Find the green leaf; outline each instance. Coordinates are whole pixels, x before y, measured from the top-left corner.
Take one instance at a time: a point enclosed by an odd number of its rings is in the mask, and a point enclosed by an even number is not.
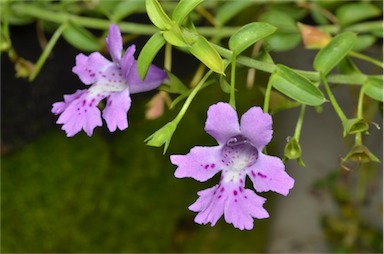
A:
[[[345,32],[340,34],[335,37],[323,48],[318,52],[314,60],[314,69],[321,72],[325,75],[329,73],[349,52],[353,47],[356,40],[356,35],[351,32]]]
[[[170,81],[169,85],[164,85],[160,87],[160,89],[169,93],[173,93],[180,94],[190,91],[189,90],[185,84],[176,76],[171,72],[166,70],[168,77]]]
[[[378,101],[384,102],[383,101],[383,78],[375,77],[368,77],[364,84],[365,88],[364,89],[364,93],[368,96]]]
[[[162,33],[166,41],[171,44],[178,47],[183,47],[187,46],[187,44],[179,27],[175,25],[169,30]]]
[[[161,32],[154,33],[144,46],[141,51],[138,58],[137,62],[138,68],[138,72],[141,79],[144,80],[145,77],[147,73],[148,69],[154,58],[165,43],[165,40],[161,34]]]
[[[174,132],[176,130],[177,124],[175,121],[171,121],[158,130],[150,136],[144,140],[149,146],[161,147],[160,146],[164,145],[163,155],[164,154],[165,154],[167,150]]]
[[[189,14],[191,12],[195,9],[194,8],[204,1],[205,0],[180,0],[180,1],[175,8],[172,14],[172,20],[176,22],[179,26],[182,25],[182,24],[184,20]]]
[[[224,74],[224,66],[223,61],[219,54],[205,38],[204,36],[198,35],[197,41],[188,48],[191,53],[209,68],[215,72],[220,74]]]
[[[98,51],[101,49],[101,45],[98,39],[90,32],[86,29],[84,28],[71,23],[67,26],[63,32],[63,36],[66,40],[69,43],[76,48],[81,50],[88,51]]]
[[[248,24],[244,26],[230,37],[229,42],[229,48],[233,51],[235,55],[239,54],[247,48],[258,41],[270,35],[276,31],[276,27],[273,26],[267,23],[258,22],[254,22]]]
[[[229,94],[230,94],[231,90],[231,86],[230,85],[223,75],[221,75],[219,79],[220,86],[223,92]]]
[[[226,2],[221,6],[220,6],[216,13],[215,17],[217,21],[219,21],[222,26],[235,16],[246,8],[256,3],[249,1],[228,1],[230,2]]]
[[[162,30],[169,30],[172,26],[172,22],[165,12],[164,11],[161,6],[157,0],[146,0],[146,7],[147,13],[150,19],[155,26]]]
[[[359,3],[351,3],[343,5],[337,9],[336,14],[336,16],[341,24],[341,25],[345,26],[345,25],[354,23],[371,18],[375,17],[380,16],[381,12],[381,10],[375,6],[369,3],[365,3],[361,2]]]
[[[294,100],[307,105],[316,106],[321,104],[325,101],[324,96],[320,90],[309,80],[291,69],[283,65],[277,65],[277,67],[270,77],[269,82],[271,82],[273,87],[282,93]]]
[[[338,67],[338,69],[341,74],[350,75],[356,75],[361,74],[361,72],[358,68],[349,57],[344,57],[340,62],[337,67]]]
[[[358,51],[358,52],[366,49],[373,45],[376,41],[377,40],[376,36],[371,35],[367,34],[365,35],[361,35],[357,36],[357,39],[355,44],[352,50],[354,51]]]

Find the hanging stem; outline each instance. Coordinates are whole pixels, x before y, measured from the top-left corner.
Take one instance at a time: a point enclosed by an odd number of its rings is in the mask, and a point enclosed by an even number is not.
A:
[[[266,89],[264,100],[264,102],[263,109],[264,113],[268,113],[269,110],[270,98],[272,87],[272,82],[268,82]]]
[[[331,103],[334,108],[336,112],[343,124],[347,122],[347,118],[340,107],[336,100],[336,99],[333,94],[329,86],[324,74],[322,73],[320,73],[321,78],[324,85],[329,98]]]
[[[231,64],[231,84],[230,97],[229,104],[236,110],[235,90],[236,74],[236,56],[237,55],[233,54]]]
[[[33,81],[37,75],[40,71],[45,62],[52,50],[55,45],[60,37],[62,33],[67,26],[67,23],[63,23],[63,24],[58,27],[58,28],[54,33],[46,46],[43,51],[34,67],[34,68],[32,72],[29,77],[29,81]]]
[[[369,62],[381,68],[383,68],[384,67],[383,63],[377,60],[366,55],[361,54],[357,52],[352,51],[348,53],[350,54],[349,55],[356,58]]]
[[[301,107],[298,120],[296,126],[294,136],[296,139],[298,143],[299,141],[302,127],[305,113],[306,105],[302,104]]]

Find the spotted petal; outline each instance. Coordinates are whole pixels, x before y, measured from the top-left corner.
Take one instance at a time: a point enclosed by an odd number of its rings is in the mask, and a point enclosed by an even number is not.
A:
[[[199,181],[205,181],[209,179],[215,175],[221,168],[221,146],[211,147],[201,147],[197,146],[192,148],[187,155],[171,155],[170,159],[173,164],[178,166],[175,172],[175,176],[178,178],[191,177]]]
[[[110,94],[107,99],[107,104],[104,110],[102,115],[106,122],[109,130],[112,132],[118,128],[121,130],[127,129],[128,125],[127,114],[129,109],[131,105],[131,100],[128,88],[121,92],[115,92]]]
[[[218,189],[218,185],[214,186],[214,187],[207,189],[198,192],[199,197],[196,202],[192,204],[189,208],[191,211],[198,212],[197,216],[195,218],[195,222],[200,224],[204,224],[211,223],[212,228],[224,213],[224,209],[226,197],[221,196],[219,199],[217,195]]]
[[[246,111],[241,118],[241,131],[244,136],[248,138],[255,147],[260,151],[264,148],[264,146],[270,142],[272,138],[272,119],[270,115],[263,112],[260,107],[253,107]]]
[[[98,52],[95,52],[86,57],[84,54],[78,54],[76,57],[76,65],[72,69],[73,72],[78,75],[78,76],[83,83],[88,85],[94,83],[102,77],[102,73],[105,69],[114,64],[105,58]]]
[[[64,95],[64,102],[57,102],[52,105],[53,106],[51,112],[55,114],[56,115],[61,114],[72,101],[79,98],[82,94],[86,92],[86,90],[78,90],[73,94],[68,94]]]
[[[227,201],[224,210],[224,217],[227,223],[231,223],[237,228],[241,230],[245,229],[249,230],[253,228],[253,217],[260,219],[269,217],[268,212],[262,207],[266,199],[259,196],[255,194],[252,190],[244,189],[241,193],[237,190],[229,190],[232,192],[227,194],[230,197]],[[233,194],[236,193],[236,195]]]
[[[110,26],[108,35],[106,39],[106,44],[111,56],[114,63],[119,64],[120,64],[121,54],[123,47],[123,45],[121,33],[118,26],[114,24],[111,24]]]
[[[281,160],[277,157],[267,155],[260,153],[257,162],[247,169],[248,171],[247,173],[251,179],[253,183],[254,188],[259,192],[263,192],[271,190],[286,196],[294,184],[294,179],[289,176],[285,171],[285,167]]]
[[[95,127],[103,125],[102,123],[100,111],[97,107],[98,102],[99,103],[102,98],[95,98],[90,95],[85,89],[81,96],[76,99],[72,101],[68,102],[64,110],[61,114],[57,121],[58,124],[63,124],[62,129],[66,131],[68,137],[74,136],[77,133],[82,129],[86,132],[88,136],[91,136]]]
[[[127,80],[130,88],[130,92],[131,94],[149,91],[154,89],[161,85],[163,81],[167,78],[167,74],[161,69],[157,67],[154,65],[150,65],[148,72],[143,82],[139,76],[137,66],[137,61],[134,61],[134,62],[127,76]]]
[[[208,109],[207,118],[205,125],[205,131],[217,140],[219,144],[223,145],[232,137],[240,134],[240,130],[238,121],[238,117],[236,111],[227,103],[220,102],[213,105]]]

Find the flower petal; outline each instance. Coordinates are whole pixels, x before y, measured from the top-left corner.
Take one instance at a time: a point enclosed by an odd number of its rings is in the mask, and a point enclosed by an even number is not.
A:
[[[68,94],[64,95],[64,102],[57,102],[52,105],[53,107],[51,111],[53,113],[56,115],[62,113],[69,104],[71,102],[74,100],[79,98],[82,94],[86,92],[86,90],[78,90],[73,94]]]
[[[280,158],[272,156],[267,155],[260,153],[259,157],[257,162],[249,168],[247,174],[251,178],[254,187],[258,192],[262,192],[271,190],[286,196],[294,184],[294,179],[288,175],[285,171],[285,167]]]
[[[218,194],[218,185],[214,186],[214,187],[198,192],[199,197],[196,202],[192,204],[189,208],[191,211],[198,212],[197,216],[195,218],[195,222],[201,224],[206,224],[210,222],[213,227],[223,214],[226,200],[225,196]]]
[[[131,105],[131,100],[128,88],[120,92],[111,93],[107,98],[107,103],[102,115],[106,122],[109,130],[112,132],[118,128],[121,130],[127,129],[128,125],[127,114],[129,109]]]
[[[76,57],[76,64],[72,69],[72,71],[76,74],[77,74],[81,81],[85,84],[91,84],[95,83],[101,76],[103,71],[104,70],[109,66],[114,64],[108,60],[101,55],[100,53],[96,52],[95,52],[86,57],[84,54],[78,54]]]
[[[110,26],[108,35],[106,39],[106,44],[111,56],[114,63],[119,64],[120,64],[120,61],[123,47],[123,43],[121,33],[118,26],[114,24],[111,24]]]
[[[175,176],[178,178],[191,177],[199,181],[205,181],[209,179],[215,175],[221,168],[221,146],[211,147],[203,147],[197,146],[192,148],[187,155],[171,155],[170,159],[173,164],[178,166],[175,172]]]
[[[255,147],[260,151],[264,148],[264,146],[270,142],[272,138],[272,119],[270,115],[263,112],[260,107],[253,107],[246,111],[241,118],[241,131],[244,136],[248,138]]]
[[[136,46],[134,45],[132,45],[128,47],[122,59],[121,58],[120,66],[123,74],[126,79],[128,77],[131,70],[132,65],[135,63],[134,54],[136,50]]]
[[[228,139],[232,137],[240,134],[240,130],[238,120],[237,112],[227,103],[220,102],[213,105],[208,109],[207,118],[205,125],[205,131],[217,140],[219,144],[224,145]]]
[[[270,217],[269,216],[268,212],[262,207],[266,199],[259,196],[255,194],[252,190],[246,189],[240,191],[237,189],[231,189],[229,194],[229,198],[230,197],[226,203],[224,210],[224,217],[227,223],[231,223],[237,228],[241,230],[245,229],[249,230],[253,228],[253,217],[258,219]]]
[[[63,124],[62,129],[66,131],[68,137],[74,136],[77,133],[83,129],[91,137],[93,130],[96,126],[101,126],[102,124],[100,110],[96,107],[102,98],[96,98],[91,96],[86,90],[82,90],[83,92],[81,96],[69,102],[63,102],[67,104],[64,110],[61,114],[57,121],[58,124]]]
[[[167,74],[161,69],[157,67],[154,65],[150,65],[146,78],[145,78],[143,82],[138,75],[137,62],[135,61],[132,66],[127,76],[127,80],[130,88],[130,92],[131,94],[143,92],[152,90],[156,88],[161,85],[163,81],[167,78]]]

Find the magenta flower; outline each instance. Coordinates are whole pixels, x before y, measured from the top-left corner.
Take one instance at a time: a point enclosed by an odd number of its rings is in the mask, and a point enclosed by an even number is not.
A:
[[[238,229],[253,229],[253,218],[266,218],[270,216],[263,206],[265,199],[255,194],[253,190],[245,188],[246,174],[250,178],[256,191],[261,192],[272,190],[286,196],[294,184],[294,180],[286,173],[284,165],[279,158],[263,154],[262,150],[270,141],[272,137],[272,119],[270,115],[262,112],[260,107],[252,107],[242,116],[239,124],[237,113],[228,103],[218,103],[210,107],[207,114],[208,115],[205,127],[206,132],[216,139],[219,145],[212,147],[205,147],[197,146],[191,149],[187,155],[174,155],[170,157],[172,163],[178,166],[175,172],[176,178],[191,177],[199,181],[205,181],[214,176],[217,172],[222,171],[221,179],[218,185],[198,192],[199,197],[196,202],[188,208],[192,211],[198,212],[194,222],[201,224],[211,223],[213,227],[223,214],[226,222],[231,223]]]
[[[152,64],[144,81],[141,80],[138,74],[137,63],[134,58],[135,48],[135,44],[128,47],[123,57],[122,56],[123,43],[120,31],[117,25],[112,24],[109,29],[109,33],[106,39],[106,44],[112,58],[112,62],[103,57],[100,53],[95,52],[89,55],[80,54],[76,56],[76,64],[72,70],[80,79],[85,85],[91,85],[88,89],[78,90],[73,95],[64,95],[64,101],[53,103],[52,113],[56,115],[60,114],[57,123],[63,124],[62,128],[66,133],[69,138],[83,129],[90,137],[95,127],[102,126],[101,113],[97,106],[102,99],[107,99],[102,115],[107,124],[109,130],[112,132],[118,128],[121,130],[127,129],[128,125],[127,113],[131,105],[131,101],[130,94],[143,92],[155,89],[162,83],[167,76],[165,72]]]

